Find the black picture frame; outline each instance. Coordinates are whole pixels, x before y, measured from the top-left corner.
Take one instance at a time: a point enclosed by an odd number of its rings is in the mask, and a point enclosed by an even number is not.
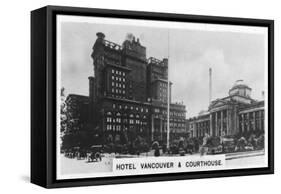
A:
[[[147,12],[99,9],[71,7],[51,6],[47,6],[31,12],[31,182],[38,185],[49,188],[114,184],[144,182],[163,181],[189,179],[208,178],[251,175],[270,174],[274,173],[274,20],[252,19],[224,17],[206,16]],[[249,26],[262,26],[268,28],[268,104],[268,168],[262,168],[223,170],[196,172],[165,174],[140,175],[116,177],[90,178],[60,180],[56,180],[56,95],[56,60],[56,14],[83,16],[90,16],[116,18],[125,18],[164,21],[191,22],[214,24],[221,24]]]

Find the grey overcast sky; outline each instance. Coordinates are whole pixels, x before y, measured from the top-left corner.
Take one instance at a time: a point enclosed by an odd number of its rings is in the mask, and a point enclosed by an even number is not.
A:
[[[156,28],[120,25],[98,24],[82,22],[61,22],[61,85],[66,88],[66,93],[73,93],[77,94],[88,95],[88,77],[94,75],[93,68],[93,63],[91,57],[92,47],[96,39],[96,32],[103,32],[106,36],[107,40],[120,44],[124,41],[127,33],[133,33],[136,38],[140,38],[141,44],[147,48],[147,57],[152,56],[161,59],[169,56],[170,79],[173,83],[172,90],[172,102],[183,102],[186,106],[187,113],[186,118],[197,115],[199,111],[208,109],[208,70],[210,66],[213,71],[213,99],[224,97],[228,95],[228,91],[233,85],[236,80],[243,79],[252,89],[252,97],[255,99],[261,99],[261,93],[265,88],[265,79],[264,75],[265,61],[265,47],[264,36],[259,34],[240,32],[219,32],[200,30]]]

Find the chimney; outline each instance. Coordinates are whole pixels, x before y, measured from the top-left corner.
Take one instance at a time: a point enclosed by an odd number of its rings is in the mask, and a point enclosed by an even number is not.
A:
[[[265,96],[265,94],[263,90],[261,93],[262,100],[264,100]]]
[[[209,68],[209,106],[211,104],[212,98],[212,68]]]

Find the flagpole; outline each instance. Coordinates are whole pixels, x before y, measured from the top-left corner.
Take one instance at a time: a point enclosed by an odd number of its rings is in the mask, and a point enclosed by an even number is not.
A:
[[[170,39],[169,30],[168,31],[168,56],[167,71],[167,82],[168,80],[167,87],[167,91],[168,89],[167,94],[167,149],[169,149],[170,133],[170,91],[169,70],[169,43]]]

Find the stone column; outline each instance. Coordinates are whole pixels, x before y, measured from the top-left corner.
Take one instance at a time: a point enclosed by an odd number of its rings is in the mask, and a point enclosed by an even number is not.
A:
[[[259,115],[259,124],[260,122],[259,126],[260,125],[259,127],[261,131],[262,129],[262,110],[260,110],[259,113],[260,117]]]
[[[242,112],[241,117],[242,117],[241,122],[242,122],[241,125],[242,129],[241,130],[243,134],[244,130],[244,114]]]
[[[218,112],[215,112],[215,136],[218,136],[218,127],[217,122],[218,124]]]
[[[250,115],[248,111],[247,116],[248,123],[247,128],[247,132],[250,131]]]
[[[222,135],[223,129],[223,110],[221,110],[221,123],[220,136]]]
[[[226,135],[230,134],[229,133],[229,111],[227,108],[226,115]]]
[[[253,115],[253,131],[257,130],[256,129],[256,125],[255,120],[256,115],[255,114],[256,112],[254,110]]]
[[[210,124],[209,128],[210,130],[210,134],[208,135],[213,136],[213,130],[212,132],[213,128],[212,125],[213,125],[212,121],[213,117],[211,116],[214,114],[210,113]]]

